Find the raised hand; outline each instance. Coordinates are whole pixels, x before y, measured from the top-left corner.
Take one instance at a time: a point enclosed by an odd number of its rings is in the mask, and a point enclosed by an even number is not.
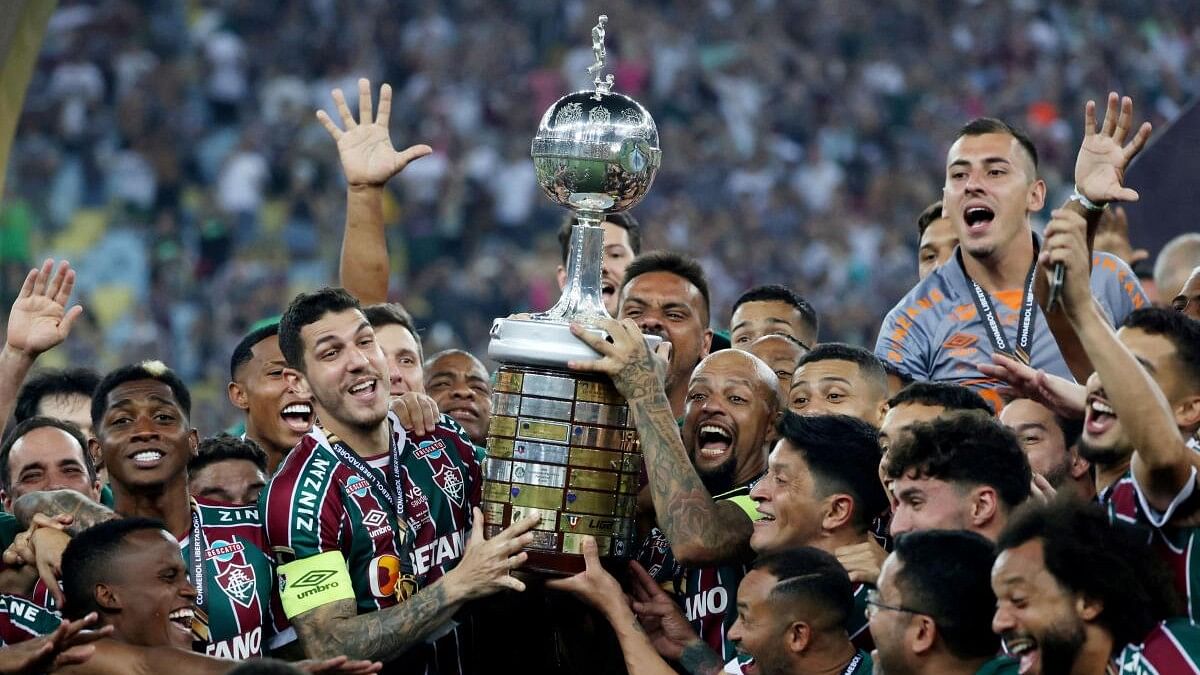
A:
[[[594,537],[586,535],[582,539],[581,549],[585,564],[585,570],[570,577],[546,581],[546,587],[555,590],[570,592],[602,612],[612,620],[612,610],[626,607],[624,594],[617,580],[601,565],[598,554],[598,547]]]
[[[6,349],[32,359],[63,342],[69,333],[73,324],[83,311],[81,305],[66,308],[75,284],[75,272],[67,261],[63,261],[55,271],[55,260],[47,259],[40,268],[30,271],[10,311],[7,330]]]
[[[1109,92],[1106,113],[1100,130],[1096,131],[1096,103],[1089,100],[1085,106],[1084,138],[1075,164],[1075,179],[1076,189],[1089,200],[1100,205],[1113,201],[1138,201],[1139,195],[1134,189],[1124,187],[1124,172],[1129,163],[1144,147],[1152,129],[1150,122],[1144,122],[1127,145],[1126,140],[1133,123],[1133,103],[1129,97],[1120,98],[1116,92]]]
[[[1003,354],[993,354],[993,364],[980,364],[979,369],[983,374],[1002,381],[1009,385],[1017,397],[1026,398],[1039,402],[1057,415],[1067,419],[1082,419],[1085,413],[1086,399],[1086,388],[1082,385],[1031,367]]]
[[[1063,306],[1068,316],[1078,316],[1081,312],[1091,308],[1094,302],[1090,284],[1091,261],[1087,243],[1087,222],[1085,217],[1069,209],[1054,209],[1045,230],[1045,240],[1038,260],[1048,275],[1052,274],[1056,264],[1062,263],[1065,271],[1065,281],[1062,293]]]
[[[97,621],[97,614],[93,612],[76,621],[63,622],[53,633],[0,649],[0,675],[33,675],[68,666],[84,663],[94,654],[95,647],[90,644],[112,634],[113,628],[109,626],[96,630],[84,630]]]
[[[430,434],[435,430],[440,418],[440,412],[436,401],[427,395],[419,392],[407,392],[391,399],[390,407],[396,414],[404,428],[412,432],[415,436],[420,437]]]
[[[345,656],[341,656],[324,660],[306,660],[295,663],[298,668],[304,672],[323,675],[365,675],[379,672],[382,668],[382,663],[377,661],[359,660],[352,660]]]
[[[582,362],[572,361],[567,365],[575,370],[608,374],[619,392],[629,401],[648,396],[663,390],[666,363],[669,358],[670,343],[663,342],[656,353],[652,353],[643,335],[635,322],[631,318],[620,321],[612,319],[600,319],[596,325],[608,333],[608,339],[601,337],[579,324],[571,324],[571,332],[602,356],[599,360]]]
[[[638,562],[630,562],[633,582],[632,587],[633,600],[632,608],[638,620],[657,652],[666,659],[678,661],[681,657],[684,649],[690,644],[701,640],[681,612],[678,605],[654,580]]]
[[[871,537],[867,542],[839,547],[835,551],[835,555],[840,563],[847,572],[852,582],[871,585],[875,585],[881,570],[882,565],[887,556],[887,552]]]
[[[444,577],[443,583],[458,583],[466,599],[470,600],[487,596],[504,589],[522,591],[526,588],[523,582],[511,575],[512,571],[523,565],[529,555],[520,550],[534,540],[530,531],[540,523],[540,517],[533,515],[514,523],[490,539],[485,539],[483,533],[485,520],[481,510],[476,506],[473,510],[473,528],[463,557],[457,566]]]
[[[418,144],[397,152],[392,144],[388,127],[391,109],[392,93],[390,85],[382,84],[378,113],[373,120],[370,82],[363,77],[358,81],[359,91],[359,120],[356,122],[348,107],[342,89],[334,89],[332,94],[344,128],[339,128],[324,110],[316,111],[317,118],[336,142],[345,177],[350,187],[375,187],[384,185],[390,178],[400,172],[412,161],[432,153],[431,146]]]

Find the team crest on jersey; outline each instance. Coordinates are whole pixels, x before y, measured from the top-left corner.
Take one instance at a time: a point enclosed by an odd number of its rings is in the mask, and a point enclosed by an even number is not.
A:
[[[230,598],[243,607],[250,608],[255,596],[255,574],[252,566],[244,564],[229,564],[215,578],[217,582]]]
[[[357,474],[353,474],[346,479],[344,484],[347,491],[356,497],[361,498],[365,497],[369,490],[369,483],[363,478]]]
[[[441,490],[448,497],[458,506],[462,507],[465,488],[461,469],[455,465],[446,447],[445,442],[440,439],[420,442],[414,456],[425,460],[432,470],[432,478]]]

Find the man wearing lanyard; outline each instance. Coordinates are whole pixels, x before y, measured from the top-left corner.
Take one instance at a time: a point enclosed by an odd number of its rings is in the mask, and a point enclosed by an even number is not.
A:
[[[268,540],[279,567],[279,591],[285,613],[294,624],[305,652],[311,657],[339,653],[388,662],[389,672],[426,670],[423,657],[410,655],[402,670],[401,655],[441,630],[464,603],[505,589],[524,590],[524,585],[509,574],[527,558],[519,549],[530,542],[537,518],[525,519],[485,542],[480,527],[472,531],[462,560],[436,582],[418,591],[409,553],[414,539],[404,511],[406,484],[400,454],[407,437],[396,416],[388,412],[388,365],[358,301],[343,289],[327,288],[295,297],[280,320],[280,347],[289,365],[286,376],[296,390],[311,395],[319,422],[286,458],[260,499]]]
[[[1043,208],[1047,186],[1037,175],[1037,150],[1027,136],[998,119],[976,119],[962,128],[948,153],[943,209],[958,233],[959,245],[954,257],[917,284],[884,319],[874,353],[906,378],[955,382],[976,389],[1000,409],[999,382],[984,375],[977,366],[1000,352],[1064,378],[1091,371],[1061,312],[1054,308],[1048,315],[1036,309],[1035,290],[1040,275],[1035,274],[1040,241],[1033,231],[1029,217]],[[1116,93],[1110,94],[1103,128],[1094,132],[1094,104],[1087,104],[1088,129],[1075,166],[1075,192],[1065,207],[1096,221],[1107,201],[1138,199],[1136,192],[1121,185],[1126,165],[1143,148],[1151,128],[1145,123],[1125,146],[1132,124],[1132,102],[1127,98],[1119,103]],[[1149,302],[1127,264],[1107,253],[1093,255],[1092,291],[1115,326],[1131,312]]]

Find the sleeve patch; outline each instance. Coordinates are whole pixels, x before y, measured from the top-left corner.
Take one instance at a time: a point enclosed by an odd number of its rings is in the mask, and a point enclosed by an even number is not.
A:
[[[291,562],[279,567],[277,571],[279,592],[285,615],[290,619],[323,605],[342,600],[355,600],[355,595],[347,564],[341,553],[337,551],[330,551]]]

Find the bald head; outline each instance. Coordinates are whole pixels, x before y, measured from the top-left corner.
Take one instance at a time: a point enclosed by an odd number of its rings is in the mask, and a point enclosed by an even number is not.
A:
[[[769,365],[761,358],[747,351],[727,349],[715,352],[701,361],[693,371],[692,380],[709,377],[711,373],[719,371],[745,380],[759,391],[764,400],[775,410],[783,407],[784,399],[778,390],[778,377]]]
[[[1200,265],[1200,233],[1191,232],[1179,235],[1168,242],[1157,257],[1154,268],[1154,281],[1159,299],[1166,300],[1172,298],[1180,292],[1193,270]]]

